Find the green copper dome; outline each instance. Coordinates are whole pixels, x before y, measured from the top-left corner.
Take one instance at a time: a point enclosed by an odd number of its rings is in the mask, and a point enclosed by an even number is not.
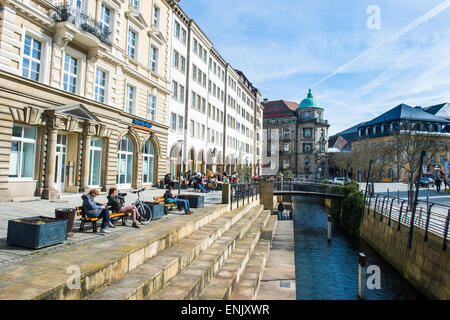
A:
[[[319,104],[314,98],[311,92],[311,89],[309,89],[309,94],[308,92],[307,98],[303,99],[299,105],[298,108],[321,108]]]

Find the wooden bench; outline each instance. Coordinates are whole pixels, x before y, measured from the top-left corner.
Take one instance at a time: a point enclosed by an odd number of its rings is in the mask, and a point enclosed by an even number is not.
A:
[[[169,209],[173,209],[176,205],[176,203],[174,203],[166,204],[165,201],[164,196],[153,197],[155,203],[157,204],[161,204],[164,203],[165,209],[165,214],[167,214],[167,212]]]
[[[89,217],[85,214],[82,206],[77,206],[76,208],[76,212],[77,216],[81,216],[81,223],[79,231],[83,231],[85,223],[87,222],[91,222],[93,226],[93,233],[97,232],[97,221],[102,218],[93,217]],[[128,213],[111,213],[110,211],[110,216],[112,223],[113,223],[119,220],[122,220],[122,225],[126,226],[126,221],[128,217]]]

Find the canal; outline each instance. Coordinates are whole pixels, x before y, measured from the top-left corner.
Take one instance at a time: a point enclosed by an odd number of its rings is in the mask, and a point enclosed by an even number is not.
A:
[[[351,300],[358,299],[358,253],[363,251],[368,258],[368,266],[375,265],[379,267],[381,276],[380,283],[382,289],[366,289],[366,300],[400,300],[423,299],[425,298],[366,243],[362,240],[351,236],[334,222],[332,229],[332,242],[327,241],[328,210],[322,205],[306,198],[298,197],[294,203],[294,229],[296,280],[297,300]]]

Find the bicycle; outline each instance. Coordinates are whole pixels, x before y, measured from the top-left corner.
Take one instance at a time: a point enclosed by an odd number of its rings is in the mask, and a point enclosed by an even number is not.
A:
[[[133,203],[136,207],[140,216],[138,220],[141,224],[146,225],[151,222],[152,218],[152,212],[150,208],[141,198],[140,193],[146,190],[143,187],[142,189],[133,191],[130,193],[137,194],[137,198]]]

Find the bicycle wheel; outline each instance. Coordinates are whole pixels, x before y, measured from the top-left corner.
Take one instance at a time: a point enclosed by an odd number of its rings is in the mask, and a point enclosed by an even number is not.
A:
[[[140,203],[137,207],[137,209],[140,215],[139,219],[138,219],[141,224],[146,225],[152,220],[152,212],[150,208],[147,204],[143,203]]]

